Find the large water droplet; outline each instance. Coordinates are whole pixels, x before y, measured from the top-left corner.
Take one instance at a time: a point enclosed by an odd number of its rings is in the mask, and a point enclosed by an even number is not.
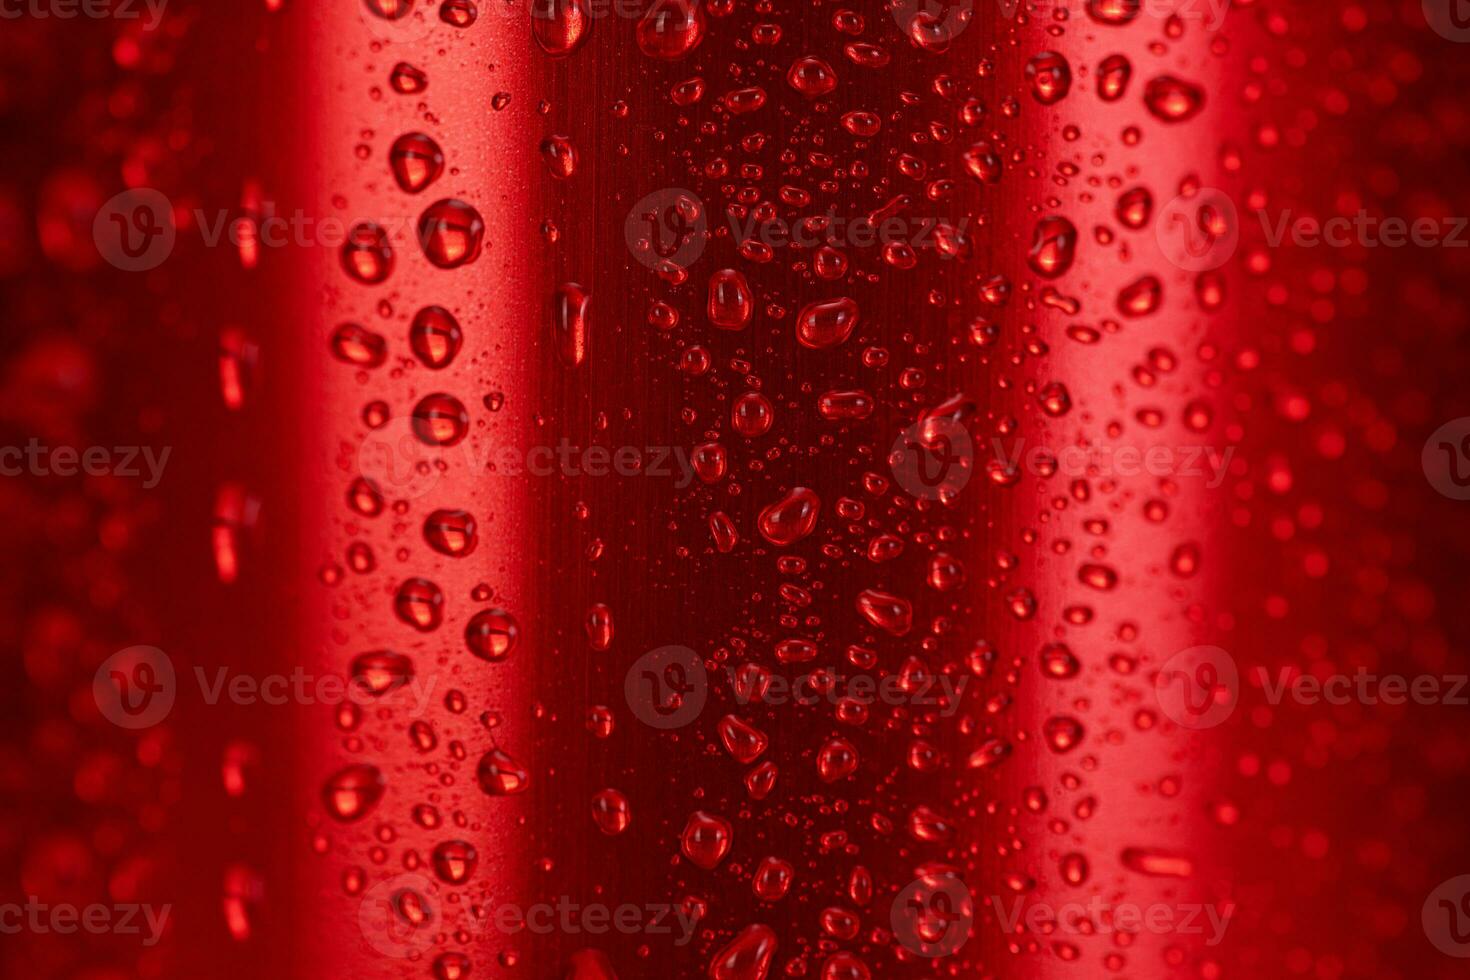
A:
[[[443,171],[445,163],[444,155],[436,141],[424,133],[412,132],[400,136],[393,144],[389,152],[390,168],[399,187],[409,193],[419,193],[439,178]]]
[[[455,199],[443,199],[429,206],[420,217],[418,228],[420,242],[425,255],[433,265],[443,269],[453,269],[475,261],[480,255],[485,227],[479,212],[468,203]]]

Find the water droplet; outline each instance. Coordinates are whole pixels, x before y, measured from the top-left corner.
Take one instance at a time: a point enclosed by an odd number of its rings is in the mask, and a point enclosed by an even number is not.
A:
[[[859,760],[856,748],[846,739],[835,737],[827,740],[821,747],[817,756],[817,772],[823,782],[833,783],[845,778],[857,770]]]
[[[399,94],[417,94],[422,92],[426,89],[428,82],[427,74],[417,67],[405,62],[399,62],[393,67],[389,78],[391,87]]]
[[[736,398],[732,406],[732,427],[740,434],[748,438],[759,437],[770,430],[774,422],[774,408],[768,398],[757,392],[746,392]]]
[[[711,275],[708,287],[707,313],[710,320],[717,327],[727,330],[741,330],[750,323],[754,307],[754,298],[745,276],[739,271],[732,269],[721,269]]]
[[[820,512],[821,500],[813,490],[803,487],[794,487],[784,497],[762,510],[758,519],[759,532],[771,543],[780,547],[787,547],[808,536],[815,529]]]
[[[726,750],[741,764],[750,764],[765,751],[769,743],[768,737],[757,728],[732,714],[727,714],[719,722],[717,728],[719,736]]]
[[[1150,112],[1161,121],[1175,123],[1186,121],[1199,112],[1205,100],[1204,91],[1197,86],[1173,76],[1165,75],[1152,79],[1145,88],[1144,101]]]
[[[478,10],[473,0],[443,0],[439,10],[439,14],[441,21],[454,27],[463,29],[473,25],[478,16]]]
[[[729,821],[717,815],[704,811],[695,811],[689,818],[681,834],[680,840],[682,853],[695,865],[705,870],[711,870],[720,864],[730,851],[733,841],[733,828]]]
[[[677,60],[689,54],[704,39],[705,19],[701,3],[696,0],[655,0],[635,29],[637,42],[644,55],[664,60]]]
[[[612,610],[605,603],[595,603],[590,608],[584,622],[584,630],[591,648],[595,651],[602,652],[610,648],[614,634],[614,624]]]
[[[1043,105],[1052,105],[1066,96],[1070,90],[1072,79],[1070,66],[1065,56],[1053,51],[1043,51],[1032,57],[1028,62],[1025,69],[1025,75],[1031,86],[1033,97]]]
[[[464,557],[472,553],[478,544],[477,523],[471,514],[462,510],[440,509],[432,512],[425,520],[423,531],[426,542],[437,552],[452,557]]]
[[[1087,10],[1090,17],[1098,23],[1113,26],[1120,26],[1128,24],[1136,18],[1140,12],[1142,0],[1088,0]]]
[[[1114,54],[1103,59],[1098,65],[1098,94],[1103,102],[1116,102],[1125,95],[1132,76],[1132,65],[1128,58],[1121,54]]]
[[[425,255],[431,263],[442,269],[453,269],[475,261],[481,252],[484,229],[484,223],[478,211],[468,203],[455,199],[443,199],[429,206],[420,217],[418,228],[419,239]]]
[[[755,872],[752,881],[752,889],[758,897],[767,902],[775,902],[787,895],[794,878],[794,868],[787,862],[772,856],[768,856],[762,859]]]
[[[828,349],[842,344],[851,336],[859,321],[859,306],[853,299],[845,297],[838,298],[810,303],[801,310],[797,318],[797,338],[802,345],[811,349]]]
[[[552,57],[564,57],[571,54],[585,42],[592,27],[593,19],[589,0],[531,0],[531,25],[533,37],[543,50]]]
[[[436,584],[424,578],[410,578],[401,583],[394,600],[394,610],[399,620],[422,632],[431,632],[441,625],[443,617],[444,594]]]
[[[912,607],[908,600],[895,595],[870,588],[860,593],[856,601],[857,610],[869,623],[894,635],[902,636],[908,633],[912,625]]]
[[[744,928],[726,945],[714,954],[707,971],[709,980],[767,980],[777,946],[777,938],[774,930],[762,924],[753,924]]]
[[[361,222],[351,228],[341,250],[341,261],[344,269],[351,278],[363,284],[374,285],[384,282],[391,273],[394,265],[394,253],[387,233],[375,223]]]
[[[583,363],[586,358],[588,350],[590,319],[590,292],[574,281],[560,284],[556,291],[554,301],[553,330],[559,356],[566,365],[575,367]]]
[[[831,93],[837,86],[838,80],[835,72],[829,63],[819,58],[808,55],[797,59],[791,66],[786,76],[788,84],[795,90],[808,98],[817,98]]]
[[[334,355],[340,360],[357,366],[370,368],[380,366],[387,360],[387,342],[383,336],[357,323],[344,323],[334,330],[331,340],[331,347]]]
[[[1132,317],[1139,317],[1151,314],[1157,310],[1162,298],[1162,285],[1156,276],[1147,275],[1124,287],[1119,293],[1117,300],[1117,308],[1123,314]]]
[[[438,370],[447,367],[459,352],[463,342],[463,332],[455,317],[442,307],[430,306],[418,311],[411,324],[409,332],[410,347],[420,362],[430,369]]]
[[[609,836],[614,836],[626,830],[631,821],[630,803],[622,792],[612,788],[604,788],[592,796],[592,816],[600,831]]]
[[[415,407],[412,414],[412,427],[416,436],[427,445],[454,446],[464,439],[469,430],[469,415],[463,404],[454,396],[443,393],[435,393],[425,396]]]
[[[1055,279],[1066,273],[1074,263],[1077,240],[1077,230],[1071,221],[1064,217],[1052,215],[1041,219],[1035,227],[1032,244],[1028,256],[1028,263],[1034,272],[1046,279]]]
[[[335,818],[344,822],[354,821],[366,816],[377,804],[385,791],[385,782],[381,773],[375,766],[359,764],[346,767],[330,777],[323,786],[323,799],[327,810]]]
[[[1043,736],[1048,746],[1055,752],[1060,754],[1069,752],[1078,747],[1084,736],[1084,728],[1077,719],[1067,716],[1054,716],[1046,721],[1043,726]]]
[[[1053,643],[1045,645],[1040,652],[1039,662],[1044,675],[1054,679],[1071,679],[1080,672],[1080,663],[1067,645],[1062,643]]]
[[[512,651],[518,638],[518,623],[509,613],[501,609],[486,609],[478,612],[472,617],[466,629],[466,642],[469,649],[476,657],[489,662],[503,661]]]
[[[568,136],[554,134],[543,140],[541,147],[542,155],[551,176],[557,179],[569,179],[575,172],[577,160],[576,149]]]
[[[447,840],[436,845],[432,853],[432,864],[436,874],[442,881],[451,884],[461,884],[471,877],[478,863],[477,849],[470,843],[460,840]]]
[[[399,187],[407,193],[420,193],[441,176],[445,163],[444,155],[436,141],[424,133],[412,132],[401,136],[393,143],[389,155],[391,171]]]
[[[361,654],[352,661],[349,668],[349,674],[353,682],[359,689],[373,697],[381,697],[408,684],[413,677],[413,664],[408,656],[391,651],[381,650]]]
[[[504,796],[517,794],[524,791],[529,779],[529,773],[502,750],[494,749],[482,755],[477,767],[477,778],[480,786],[485,793],[492,796]]]

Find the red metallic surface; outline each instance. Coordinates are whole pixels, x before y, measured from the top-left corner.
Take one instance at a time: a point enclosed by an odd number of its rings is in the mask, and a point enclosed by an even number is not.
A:
[[[1273,244],[1270,223],[1282,214],[1435,217],[1466,212],[1462,49],[1427,27],[1418,3],[1158,2],[1109,25],[1130,3],[979,4],[948,46],[910,40],[905,6],[705,4],[698,46],[658,59],[638,8],[594,4],[586,40],[562,58],[523,6],[418,4],[395,22],[358,0],[221,7],[173,0],[156,31],[120,19],[0,21],[0,115],[7,123],[0,186],[0,291],[12,327],[0,351],[2,443],[171,447],[157,487],[116,475],[6,477],[6,721],[0,753],[0,902],[169,904],[161,935],[7,933],[3,975],[50,977],[1008,977],[1451,977],[1463,970],[1420,910],[1439,884],[1470,870],[1458,818],[1467,763],[1463,706],[1271,703],[1278,675],[1465,674],[1463,506],[1427,481],[1420,448],[1465,408],[1463,250]],[[123,188],[154,188],[171,200],[179,244],[158,269],[130,274],[99,257],[92,219]],[[142,643],[167,652],[178,694],[168,718],[139,732],[109,724],[92,676],[116,652]],[[846,220],[891,215],[915,252],[839,240],[847,269],[810,247],[740,248],[749,221]],[[735,682],[756,665],[783,681],[821,670],[888,681],[891,704],[759,703]],[[647,655],[668,646],[690,649],[708,674],[685,724],[660,729],[645,691]],[[430,263],[419,219],[441,199],[465,201],[484,223],[479,255],[451,270]],[[905,451],[936,434],[972,445],[965,485],[947,502],[914,479]],[[707,238],[659,269],[637,239],[682,193],[700,201]],[[507,929],[504,909],[638,908],[628,927]],[[344,232],[366,221],[386,230],[394,261],[381,283],[357,282],[344,265]],[[442,149],[442,173],[416,194],[393,178],[393,146],[414,132]],[[436,369],[410,335],[429,306],[457,321],[463,347]],[[816,344],[802,311],[845,296],[861,312],[852,335]],[[643,471],[596,474],[555,462],[563,446],[638,453]],[[471,514],[478,543],[454,558],[425,536],[441,510]],[[784,536],[767,514],[798,487],[821,504],[809,533]],[[516,625],[505,656],[476,657],[466,639],[496,609]],[[207,691],[233,677],[290,682],[282,703]],[[1235,668],[1213,715],[1191,649]],[[729,952],[761,930],[774,949],[764,970]],[[464,440],[433,448],[425,434],[463,407]],[[1132,66],[1120,99],[1099,94],[1109,57]],[[405,94],[389,82],[400,62],[422,69],[428,87]],[[1148,276],[1157,278],[1157,306],[1126,306]],[[1201,207],[1233,205],[1206,240]],[[923,939],[903,914],[918,889]],[[342,705],[343,682],[377,691]]]

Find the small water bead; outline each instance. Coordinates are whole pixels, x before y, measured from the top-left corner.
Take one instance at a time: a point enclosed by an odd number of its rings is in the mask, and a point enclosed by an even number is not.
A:
[[[478,18],[478,10],[473,0],[443,0],[439,10],[439,16],[441,21],[454,27],[462,29],[472,26]]]
[[[808,536],[815,530],[820,512],[821,502],[815,491],[804,487],[794,487],[783,497],[762,510],[758,518],[758,528],[763,537],[772,544],[782,547],[787,547]]]
[[[507,658],[515,647],[519,633],[518,624],[511,614],[501,609],[486,609],[476,613],[467,625],[465,637],[467,646],[475,656],[488,662],[500,662]]]
[[[434,980],[468,980],[471,970],[471,961],[467,955],[457,952],[447,952],[441,954],[435,959],[432,967]]]
[[[381,490],[374,481],[366,477],[358,477],[350,484],[347,494],[348,505],[355,511],[365,516],[377,516],[382,513],[385,505],[385,499]]]
[[[1003,159],[996,149],[988,140],[976,143],[963,153],[962,158],[967,171],[971,176],[985,184],[994,184],[999,182],[1003,173]]]
[[[410,347],[420,362],[430,369],[439,370],[449,366],[463,345],[463,331],[454,316],[441,306],[429,306],[418,311],[410,325],[409,334]]]
[[[1121,54],[1113,54],[1103,59],[1099,64],[1097,74],[1097,88],[1099,96],[1103,102],[1116,102],[1125,95],[1132,76],[1132,65],[1129,59]]]
[[[1203,106],[1205,97],[1204,92],[1200,87],[1173,76],[1163,75],[1150,80],[1145,88],[1144,101],[1150,112],[1161,121],[1175,123],[1186,121],[1198,113]]]
[[[392,21],[401,19],[407,16],[412,12],[413,0],[363,0],[364,4],[371,13],[383,19]]]
[[[1059,754],[1070,752],[1080,745],[1085,733],[1082,724],[1074,718],[1067,716],[1054,716],[1046,721],[1043,726],[1043,736],[1049,748]]]
[[[441,625],[443,617],[444,594],[436,584],[429,580],[421,578],[409,578],[401,584],[394,598],[394,610],[399,620],[422,632],[431,632]]]
[[[529,773],[502,750],[493,749],[482,756],[477,766],[477,779],[483,791],[490,796],[505,796],[518,794],[526,789],[529,779]]]
[[[732,519],[722,511],[713,512],[709,519],[711,534],[717,550],[722,554],[727,554],[734,550],[739,541],[739,533]]]
[[[796,60],[791,66],[786,77],[788,84],[795,90],[809,99],[816,98],[829,94],[837,88],[838,80],[835,72],[829,63],[815,56],[804,56]]]
[[[1146,226],[1152,215],[1153,207],[1153,196],[1146,187],[1136,187],[1127,191],[1119,197],[1115,210],[1115,215],[1124,226],[1137,231]]]
[[[349,667],[349,675],[358,689],[373,697],[381,697],[407,685],[413,677],[413,667],[411,659],[404,654],[383,650],[361,654],[353,660]]]
[[[818,753],[816,762],[818,775],[823,782],[833,783],[845,778],[855,772],[859,763],[857,749],[846,739],[835,737],[827,740],[821,747]]]
[[[359,820],[373,810],[383,795],[386,785],[381,772],[376,766],[358,763],[340,770],[327,779],[323,788],[323,800],[327,810],[335,819],[344,822]]]
[[[541,148],[542,156],[552,177],[562,180],[568,179],[575,173],[577,161],[576,149],[568,136],[554,134],[542,141]]]
[[[732,940],[713,955],[707,970],[708,980],[766,980],[769,976],[778,942],[776,932],[764,924],[752,924],[741,930]]]
[[[865,139],[876,135],[881,129],[881,117],[874,113],[861,110],[855,110],[846,113],[842,116],[840,122],[844,129],[854,136]]]
[[[1162,298],[1162,284],[1156,276],[1147,275],[1126,286],[1118,293],[1117,304],[1118,311],[1129,317],[1139,317],[1151,314],[1157,310]]]
[[[388,278],[394,268],[394,253],[388,236],[384,229],[372,222],[360,222],[351,228],[341,249],[341,260],[343,268],[351,278],[363,284],[372,285],[380,284]]]
[[[611,788],[606,788],[594,794],[592,800],[592,817],[601,832],[609,836],[615,836],[625,831],[631,823],[631,815],[630,804],[626,796],[618,790]]]
[[[445,157],[437,142],[424,133],[413,132],[397,137],[389,152],[390,169],[399,187],[407,193],[420,193],[441,176],[445,165]]]
[[[769,399],[757,392],[746,392],[735,399],[731,409],[732,426],[739,434],[748,438],[754,438],[763,435],[770,430],[774,422],[774,408]]]
[[[744,274],[735,269],[721,269],[711,275],[708,286],[707,315],[713,325],[726,330],[742,330],[750,323],[754,308],[754,297]]]
[[[389,81],[394,91],[400,94],[417,94],[422,92],[426,89],[428,82],[427,73],[407,62],[398,62],[391,71]]]
[[[531,0],[531,28],[533,37],[544,52],[553,57],[566,57],[579,48],[586,40],[592,28],[593,18],[589,0]]]
[[[742,764],[749,764],[764,753],[769,744],[769,738],[764,733],[749,723],[732,714],[727,714],[718,722],[717,730],[724,747],[734,759]]]
[[[472,876],[478,864],[478,856],[476,848],[470,843],[460,840],[447,840],[436,845],[432,853],[431,862],[437,876],[443,881],[449,884],[462,884]]]
[[[595,603],[590,607],[584,622],[584,631],[591,649],[598,652],[604,652],[611,647],[614,635],[614,620],[611,608],[603,603]]]
[[[830,391],[821,395],[818,400],[818,412],[825,419],[832,421],[860,420],[870,417],[874,410],[876,402],[872,394],[861,389],[851,391]]]
[[[480,255],[485,227],[479,212],[472,205],[457,199],[443,199],[429,206],[420,217],[418,225],[419,240],[425,255],[432,264],[442,269],[455,269],[475,261]]]
[[[1072,75],[1069,63],[1065,57],[1055,51],[1043,51],[1031,58],[1026,65],[1025,74],[1031,86],[1033,97],[1043,105],[1052,105],[1064,98],[1070,90],[1072,82]]]
[[[467,511],[451,509],[439,509],[434,511],[425,519],[423,534],[426,541],[436,552],[450,557],[461,558],[473,553],[478,544],[477,523],[474,517]]]
[[[846,296],[806,304],[797,316],[796,326],[798,342],[810,349],[829,349],[845,342],[855,330],[860,318],[858,303]]]
[[[703,870],[711,870],[718,866],[728,854],[733,842],[733,827],[729,821],[717,815],[704,811],[696,811],[690,815],[680,836],[681,849],[686,858]]]
[[[553,306],[553,332],[557,351],[564,364],[574,367],[584,363],[588,352],[590,325],[590,292],[576,282],[566,282],[556,288]]]
[[[777,902],[788,893],[794,879],[794,867],[789,863],[773,856],[766,856],[759,864],[752,878],[752,888],[755,894],[765,902]]]
[[[1049,382],[1038,393],[1038,401],[1046,415],[1053,417],[1060,417],[1065,415],[1072,409],[1072,402],[1068,388],[1062,382]]]
[[[1055,279],[1066,273],[1071,267],[1075,259],[1077,239],[1077,230],[1073,223],[1065,217],[1053,215],[1041,219],[1035,226],[1032,243],[1028,256],[1028,264],[1034,272],[1046,279]]]
[[[1060,643],[1050,643],[1043,647],[1039,656],[1039,661],[1042,672],[1045,676],[1055,679],[1072,679],[1080,673],[1081,664],[1066,644]]]
[[[645,55],[662,60],[678,60],[688,55],[703,39],[705,31],[705,17],[699,0],[654,0],[636,28],[636,38],[639,48]]]
[[[1111,26],[1123,26],[1133,21],[1140,13],[1142,0],[1088,0],[1087,12],[1094,21]]]
[[[383,336],[360,324],[350,322],[339,325],[333,332],[330,343],[334,355],[341,361],[361,367],[371,368],[381,366],[387,359],[387,342]]]
[[[902,636],[909,632],[912,626],[912,607],[909,601],[893,594],[870,588],[862,591],[857,598],[856,603],[857,610],[870,624],[894,635]]]
[[[454,396],[444,393],[433,393],[420,400],[413,410],[411,420],[414,433],[426,445],[450,447],[456,445],[464,439],[469,429],[469,415],[463,404]]]

